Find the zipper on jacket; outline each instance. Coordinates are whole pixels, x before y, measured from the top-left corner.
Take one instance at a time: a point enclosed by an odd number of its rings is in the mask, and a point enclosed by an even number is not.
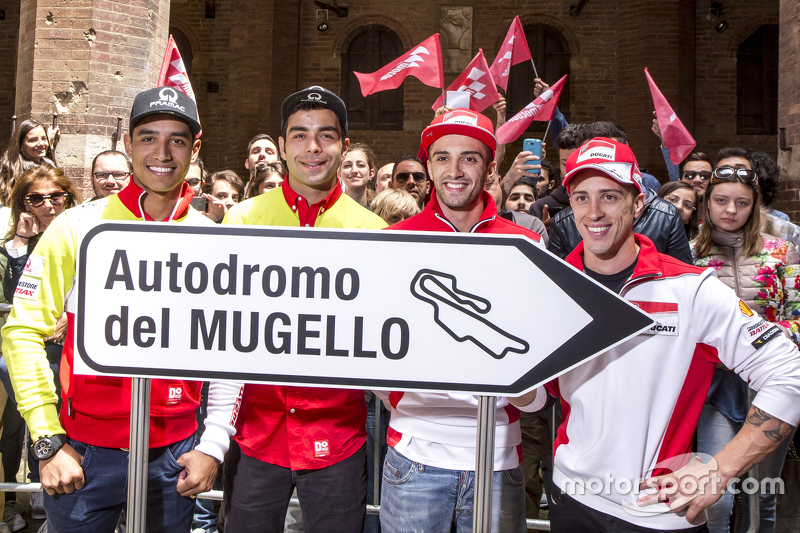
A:
[[[68,398],[67,411],[67,416],[71,419],[73,415],[72,402],[72,397],[71,394]]]
[[[478,222],[471,228],[470,233],[474,233],[478,228],[480,226],[485,223],[487,223],[494,220],[496,217],[492,216],[492,217],[485,219],[481,220]]]
[[[481,220],[474,225],[470,230],[469,233],[473,233],[483,224],[495,220],[495,215],[486,219]],[[459,230],[448,220],[444,217],[438,214],[439,213],[434,213],[437,218],[441,221],[445,223],[455,232],[459,232]]]
[[[735,286],[735,290],[737,297],[742,298],[741,293],[739,275],[737,260],[737,249],[732,247],[732,259],[734,278]]]
[[[448,225],[454,232],[458,232],[457,228],[453,225],[445,218],[441,216],[437,213],[434,213],[437,218],[441,221]]]

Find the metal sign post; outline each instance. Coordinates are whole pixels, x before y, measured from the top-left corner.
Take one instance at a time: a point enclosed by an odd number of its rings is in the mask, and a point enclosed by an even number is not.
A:
[[[128,489],[127,511],[126,518],[127,531],[131,533],[144,533],[146,528],[147,489],[148,479],[150,399],[151,383],[150,378],[133,378],[131,386],[131,404],[129,458]]]
[[[473,503],[473,533],[491,533],[492,517],[494,449],[497,398],[493,396],[479,396],[476,448],[476,464]]]

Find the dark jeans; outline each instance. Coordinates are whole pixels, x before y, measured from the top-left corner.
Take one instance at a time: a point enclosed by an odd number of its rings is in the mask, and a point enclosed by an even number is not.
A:
[[[574,532],[593,533],[709,533],[706,524],[693,528],[674,530],[668,530],[654,529],[637,526],[613,516],[597,511],[579,502],[570,496],[564,493],[554,484],[552,488],[552,504],[549,510],[549,518],[551,522],[551,531],[555,533],[570,533]]]
[[[380,498],[380,474],[388,449],[386,438],[390,417],[390,411],[384,407],[380,399],[368,390],[366,394],[367,404],[367,419],[366,423],[367,439],[367,505],[374,504],[374,480],[376,447],[375,442],[375,430],[376,424],[375,409],[376,403],[380,405],[380,429],[378,450],[379,454],[378,471],[379,475],[378,496]],[[365,533],[380,533],[380,521],[378,515],[366,515]]]
[[[225,523],[225,533],[283,533],[286,511],[295,486],[302,512],[305,533],[363,533],[366,510],[366,453],[364,445],[352,456],[326,468],[315,470],[292,470],[267,463],[243,454],[234,442],[225,458],[224,483],[225,504],[227,508]]]
[[[44,492],[44,503],[48,521],[49,533],[113,533],[127,502],[128,452],[124,450],[92,446],[70,439],[69,444],[84,457],[82,464],[86,484],[82,489],[70,494],[50,496]],[[175,460],[193,448],[194,440],[193,436],[166,447],[151,448],[149,452],[149,466],[146,532],[189,532],[196,500],[180,496],[176,490],[178,478],[183,469]]]

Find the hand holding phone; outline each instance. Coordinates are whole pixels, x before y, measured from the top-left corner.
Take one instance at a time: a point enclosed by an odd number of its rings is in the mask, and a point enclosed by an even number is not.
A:
[[[538,157],[538,160],[530,160],[526,161],[526,164],[541,164],[542,152],[542,141],[538,139],[525,139],[523,143],[523,151],[527,151]],[[525,171],[531,174],[538,176],[540,173],[540,169],[531,169]]]

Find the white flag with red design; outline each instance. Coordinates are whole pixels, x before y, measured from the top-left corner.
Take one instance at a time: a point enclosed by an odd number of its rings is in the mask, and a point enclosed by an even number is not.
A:
[[[196,103],[195,95],[184,64],[179,51],[171,34],[168,41],[160,71],[157,85],[158,87],[167,86],[178,89],[192,99]],[[202,130],[197,135],[198,139],[202,132]],[[198,113],[198,123],[200,122]]]
[[[524,31],[518,16],[515,17],[508,31],[505,39],[492,65],[489,70],[494,80],[499,87],[506,91],[509,77],[510,67],[526,60],[531,60],[532,58]]]
[[[360,83],[362,93],[365,97],[374,93],[399,87],[407,76],[414,76],[427,85],[439,88],[444,88],[444,76],[441,47],[438,32],[393,61],[374,73],[364,73],[354,72]]]
[[[480,48],[479,52],[457,79],[447,88],[447,92],[466,92],[470,94],[469,109],[478,112],[482,111],[492,104],[498,101],[500,97],[482,51]],[[441,95],[432,106],[435,111],[445,104]]]
[[[533,120],[540,121],[547,121],[551,120],[558,102],[567,75],[565,75],[537,98],[515,115],[497,129],[496,136],[498,144],[507,144],[519,138]]]

